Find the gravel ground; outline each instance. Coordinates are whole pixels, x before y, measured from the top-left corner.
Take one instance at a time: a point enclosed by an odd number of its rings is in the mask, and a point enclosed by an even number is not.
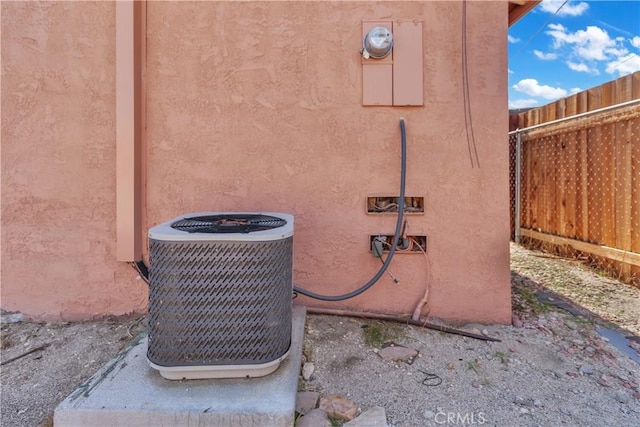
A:
[[[500,338],[502,342],[487,342],[429,331],[410,326],[393,326],[387,323],[326,316],[312,316],[308,317],[307,354],[315,368],[310,380],[301,382],[301,389],[319,392],[323,395],[340,394],[352,400],[364,411],[374,406],[385,407],[389,426],[420,426],[446,424],[444,420],[452,414],[457,424],[483,424],[501,426],[544,426],[559,425],[582,426],[636,426],[640,417],[640,396],[637,392],[640,381],[640,370],[638,365],[618,352],[596,335],[591,324],[576,324],[569,316],[551,311],[539,317],[553,332],[548,332],[528,325],[519,329],[502,326],[484,327],[490,336]],[[411,364],[384,360],[379,356],[380,346],[367,344],[365,331],[372,328],[390,329],[389,341],[418,350],[419,354]]]
[[[547,289],[562,295],[571,300],[577,305],[590,311],[595,321],[608,321],[626,329],[636,335],[640,335],[640,289],[628,285],[622,284],[618,281],[599,274],[579,261],[571,260],[540,252],[528,250],[518,245],[512,244],[511,249],[511,268],[516,280],[524,282],[527,289],[537,292]]]
[[[300,379],[300,390],[319,391],[323,396],[338,394],[353,400],[362,412],[377,405],[385,408],[388,425],[395,426],[462,425],[531,426],[565,425],[570,426],[638,425],[640,417],[640,365],[621,353],[595,331],[597,325],[620,328],[624,334],[639,333],[640,290],[597,275],[579,264],[512,245],[512,274],[515,326],[467,325],[462,329],[499,338],[502,342],[487,342],[401,324],[336,316],[308,315],[304,358],[315,367],[309,380]],[[0,426],[51,426],[54,407],[144,328],[144,318],[111,322],[94,322],[70,324],[3,323],[0,382],[1,403]],[[572,298],[577,304],[578,316],[537,299],[535,295],[553,290]],[[420,353],[413,360],[395,362],[382,359],[379,352],[390,345],[411,347]]]
[[[111,322],[61,323],[56,324],[40,323],[28,323],[2,324],[0,368],[0,425],[8,427],[53,426],[53,411],[59,402],[74,391],[78,386],[118,353],[132,338],[143,330],[144,319],[122,320]],[[39,349],[11,362],[14,357],[18,357],[33,349]]]

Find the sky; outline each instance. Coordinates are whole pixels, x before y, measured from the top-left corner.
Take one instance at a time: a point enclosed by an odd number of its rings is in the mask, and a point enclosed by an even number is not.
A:
[[[509,29],[509,108],[525,108],[543,105],[640,70],[640,1],[616,1],[544,0]]]

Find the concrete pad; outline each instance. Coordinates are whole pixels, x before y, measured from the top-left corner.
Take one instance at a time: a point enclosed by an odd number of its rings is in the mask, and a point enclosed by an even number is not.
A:
[[[303,306],[294,306],[291,350],[289,355],[275,372],[264,377],[256,378],[173,381],[162,378],[158,372],[150,367],[146,359],[147,335],[140,336],[57,406],[54,415],[54,426],[121,426],[125,425],[146,426],[293,426],[298,376],[300,370],[306,310]]]

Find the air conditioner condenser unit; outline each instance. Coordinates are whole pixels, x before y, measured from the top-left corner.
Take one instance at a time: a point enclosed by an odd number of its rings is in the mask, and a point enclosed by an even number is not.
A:
[[[149,229],[149,336],[147,356],[150,365],[168,379],[255,377],[263,376],[275,371],[288,354],[291,342],[293,246],[294,219],[291,215],[279,213],[227,213],[205,212],[184,215]]]

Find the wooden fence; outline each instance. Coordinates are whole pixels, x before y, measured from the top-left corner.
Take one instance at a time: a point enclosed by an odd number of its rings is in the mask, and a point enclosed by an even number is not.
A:
[[[640,101],[640,76],[639,72],[512,117],[510,122],[520,130],[509,133],[512,152],[512,222],[515,236],[522,237],[523,242],[541,245],[586,259],[602,268],[613,271],[620,279],[640,287]],[[517,186],[519,187],[519,221],[515,218]],[[516,146],[520,143],[519,168],[516,164]]]

